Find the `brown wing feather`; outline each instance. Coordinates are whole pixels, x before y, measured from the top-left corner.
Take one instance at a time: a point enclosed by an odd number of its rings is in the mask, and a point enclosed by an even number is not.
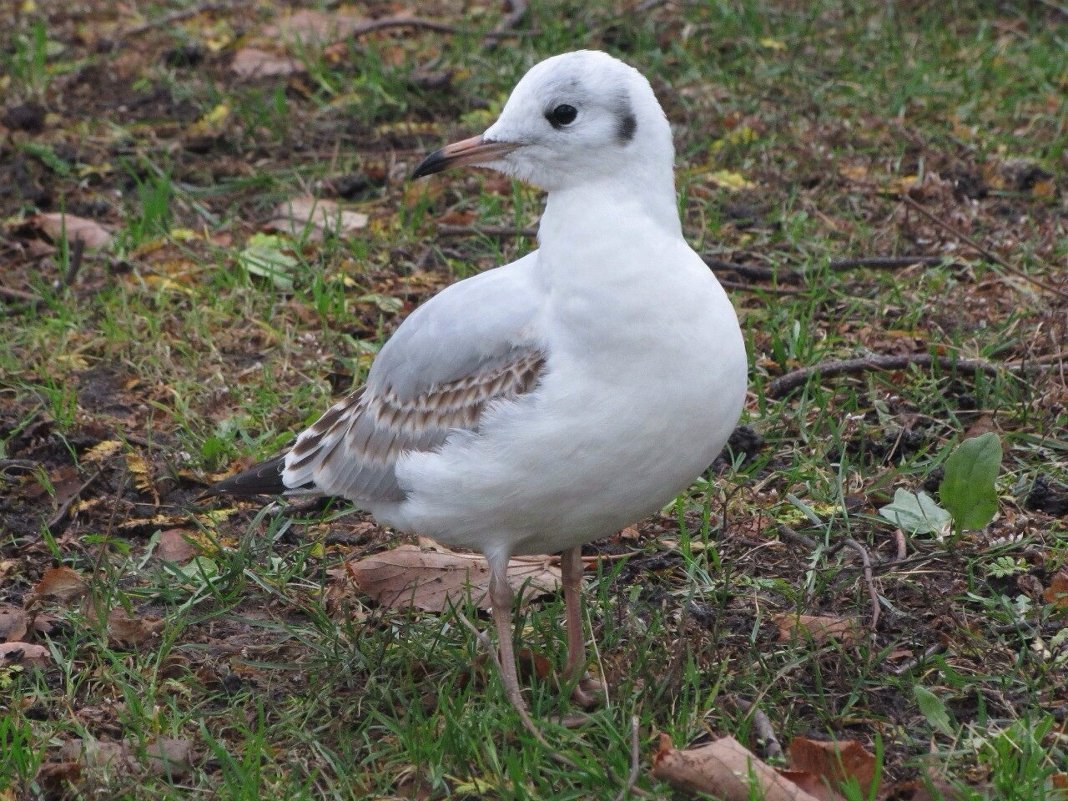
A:
[[[545,366],[545,355],[537,348],[509,354],[511,358],[487,364],[471,375],[435,387],[410,399],[401,399],[391,388],[372,397],[363,387],[332,407],[317,422],[301,434],[286,458],[282,477],[286,486],[303,491],[367,501],[404,499],[404,492],[396,482],[395,463],[404,452],[433,450],[441,446],[452,429],[477,430],[482,415],[491,403],[510,400],[532,391],[538,385]]]

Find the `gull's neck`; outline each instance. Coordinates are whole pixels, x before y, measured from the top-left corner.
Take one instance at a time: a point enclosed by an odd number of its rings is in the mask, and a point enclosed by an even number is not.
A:
[[[539,228],[539,238],[543,249],[555,242],[584,241],[592,237],[610,237],[625,240],[628,232],[639,226],[647,231],[651,229],[664,237],[681,239],[682,232],[672,171],[652,164],[645,164],[626,173],[578,182],[570,186],[554,189],[549,192]]]

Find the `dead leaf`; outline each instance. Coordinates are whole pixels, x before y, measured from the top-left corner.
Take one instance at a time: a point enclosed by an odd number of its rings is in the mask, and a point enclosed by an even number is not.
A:
[[[29,220],[30,224],[48,236],[52,241],[57,241],[64,236],[68,242],[82,241],[87,249],[99,249],[107,247],[112,242],[112,234],[102,225],[92,220],[64,213],[42,213],[36,215]]]
[[[472,599],[482,610],[492,607],[488,597],[489,567],[483,556],[445,551],[426,551],[414,545],[402,545],[395,549],[368,557],[348,565],[349,573],[359,588],[377,602],[393,608],[416,608],[428,611],[443,611],[449,603],[461,603],[469,591]],[[516,592],[522,590],[524,600],[555,591],[560,586],[560,569],[550,565],[546,557],[513,558],[508,565],[508,582]]]
[[[113,647],[133,648],[158,635],[163,627],[163,620],[156,616],[147,615],[129,616],[122,608],[116,608],[109,614],[107,625],[109,640]]]
[[[151,468],[146,460],[140,454],[133,452],[129,452],[125,454],[125,458],[127,469],[132,476],[134,485],[136,489],[144,493],[155,494],[155,486],[153,481]]]
[[[830,639],[837,639],[844,643],[853,642],[858,632],[858,624],[856,619],[825,615],[809,615],[779,614],[771,616],[779,628],[779,642],[785,642],[800,636],[810,637],[817,643],[822,643]]]
[[[883,801],[959,801],[962,797],[956,789],[943,780],[936,778],[931,778],[926,782],[919,780],[913,780],[895,783],[887,787],[879,797]],[[934,789],[934,795],[930,790]]]
[[[789,743],[788,752],[792,769],[810,773],[822,779],[833,788],[837,788],[852,779],[856,781],[863,795],[869,798],[869,791],[876,774],[876,759],[858,742],[853,740],[835,741],[818,741],[803,737],[796,737]]]
[[[4,606],[0,608],[0,641],[12,642],[21,640],[27,632],[26,613],[16,607]]]
[[[75,570],[66,566],[61,566],[47,569],[41,579],[33,589],[33,594],[37,597],[53,598],[62,601],[69,601],[83,594],[87,589],[84,580]]]
[[[1060,612],[1068,613],[1068,569],[1062,569],[1055,574],[1051,580],[1049,586],[1043,591],[1043,597],[1047,603],[1051,604]]]
[[[122,442],[115,440],[102,440],[84,453],[83,453],[80,460],[82,464],[91,463],[98,463],[104,461],[114,454],[122,447]]]
[[[138,758],[136,747],[128,741],[114,742],[92,739],[82,740],[76,738],[66,742],[59,753],[63,760],[75,760],[87,768],[104,768],[124,772],[140,772],[142,765]],[[179,778],[187,775],[192,765],[192,744],[189,740],[173,738],[162,738],[145,746],[144,768],[149,774]]]
[[[300,61],[284,56],[277,55],[257,48],[245,47],[236,53],[230,68],[240,78],[254,78],[287,76],[305,72],[305,67]]]
[[[52,656],[48,649],[43,645],[21,642],[0,643],[0,665],[9,664],[23,664],[38,667],[48,667],[52,662]]]
[[[199,552],[199,548],[187,539],[186,531],[180,528],[170,528],[160,533],[155,552],[156,556],[165,561],[177,563],[183,563],[193,558]]]
[[[284,202],[275,209],[274,216],[266,227],[296,238],[306,237],[315,240],[321,239],[324,232],[339,235],[350,233],[366,227],[369,220],[368,215],[350,210],[343,209],[334,201],[314,198],[310,196],[300,196]]]
[[[691,792],[709,793],[725,801],[749,801],[755,792],[766,801],[820,801],[776,772],[732,737],[724,737],[706,745],[691,749],[675,750],[668,736],[662,734],[660,747],[653,760],[652,776],[666,781],[674,787]]]

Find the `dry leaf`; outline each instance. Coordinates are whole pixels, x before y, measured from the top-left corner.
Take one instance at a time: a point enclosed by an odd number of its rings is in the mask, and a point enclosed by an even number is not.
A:
[[[236,53],[230,68],[240,78],[253,78],[286,76],[304,72],[305,68],[301,62],[286,56],[281,56],[255,48],[245,47]]]
[[[1054,606],[1058,611],[1068,613],[1068,569],[1062,569],[1055,574],[1051,580],[1048,588],[1044,589],[1043,596],[1046,602]]]
[[[835,741],[818,741],[803,737],[795,737],[790,743],[788,750],[792,769],[810,773],[824,780],[832,787],[837,788],[851,779],[855,779],[861,791],[866,797],[876,774],[876,761],[874,756],[865,750],[859,742],[853,740]]]
[[[158,542],[155,551],[156,556],[165,561],[177,563],[183,563],[193,558],[199,552],[199,548],[187,539],[185,530],[178,528],[170,528],[160,533]]]
[[[26,614],[16,607],[4,606],[0,608],[0,641],[12,642],[21,640],[27,632]]]
[[[807,615],[780,614],[771,616],[779,628],[779,642],[785,642],[800,636],[810,637],[818,644],[830,639],[837,639],[844,643],[853,642],[858,632],[858,625],[856,619],[825,615]]]
[[[125,772],[138,772],[140,767],[135,747],[128,741],[112,742],[97,740],[82,740],[76,738],[66,742],[59,753],[63,760],[76,760],[87,768],[105,768]],[[144,767],[150,774],[180,778],[188,774],[192,763],[192,746],[189,740],[172,738],[161,738],[146,746]]]
[[[48,649],[43,645],[21,642],[0,643],[0,665],[11,664],[23,664],[38,667],[46,667],[51,664],[52,658]]]
[[[72,568],[65,566],[61,566],[47,569],[41,579],[33,589],[33,594],[38,597],[54,598],[58,600],[65,601],[78,597],[86,591],[86,585],[81,576]]]
[[[274,216],[266,227],[296,238],[305,237],[315,240],[320,239],[325,232],[340,235],[353,232],[367,226],[369,219],[366,214],[343,209],[334,201],[314,198],[310,196],[300,196],[284,202],[275,209]]]
[[[40,213],[29,220],[30,224],[47,235],[52,241],[57,241],[65,235],[68,242],[82,241],[87,249],[98,249],[107,247],[111,243],[112,237],[109,231],[101,224],[91,220],[64,213]]]
[[[113,647],[130,648],[138,646],[147,640],[158,635],[163,627],[163,622],[161,618],[149,615],[142,615],[131,617],[121,608],[116,608],[109,614],[107,626],[109,641]]]
[[[749,801],[755,792],[766,801],[820,801],[779,774],[731,737],[724,737],[701,747],[682,750],[673,750],[668,735],[661,735],[661,745],[653,760],[653,775],[682,790],[712,794],[723,801]]]
[[[99,442],[83,454],[80,460],[82,464],[91,463],[98,463],[104,461],[114,454],[122,447],[122,442],[115,440],[104,440]]]
[[[428,611],[443,611],[449,603],[461,603],[469,591],[472,599],[481,609],[492,607],[488,597],[489,567],[483,556],[445,551],[425,551],[415,545],[403,545],[392,550],[365,558],[349,565],[349,572],[358,587],[377,602],[393,608],[416,608]],[[508,565],[508,582],[517,593],[522,587],[524,600],[554,591],[560,586],[560,571],[544,557],[513,558]]]
[[[133,478],[134,485],[137,490],[146,493],[155,495],[155,486],[153,481],[151,468],[147,461],[140,454],[133,452],[127,452],[125,458],[127,469]]]

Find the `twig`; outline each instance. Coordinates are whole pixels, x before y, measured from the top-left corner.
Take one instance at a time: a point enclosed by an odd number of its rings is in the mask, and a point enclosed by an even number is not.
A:
[[[783,759],[785,755],[781,745],[778,740],[769,717],[762,709],[746,699],[736,697],[735,702],[743,712],[752,713],[752,722],[757,741],[763,750],[765,758]]]
[[[803,290],[797,288],[777,287],[763,286],[736,282],[721,278],[718,278],[719,282],[724,288],[735,289],[740,291],[757,292],[763,292],[769,294],[795,296],[801,294]]]
[[[439,225],[435,231],[439,234],[445,236],[484,236],[501,238],[518,237],[535,237],[538,229],[534,228],[499,226],[486,226],[482,227],[455,225]]]
[[[630,768],[626,782],[615,798],[615,801],[623,801],[628,796],[635,786],[638,777],[640,766],[639,740],[638,736],[639,722],[636,715],[631,715],[631,733],[630,743],[631,747],[630,756]]]
[[[491,50],[499,44],[500,40],[514,34],[514,29],[527,14],[528,8],[526,0],[508,0],[509,11],[492,31],[486,35],[483,41],[483,46]]]
[[[552,758],[560,764],[574,770],[579,770],[577,765],[550,745],[531,718],[528,711],[519,705],[513,704],[513,707],[519,715],[524,728],[549,752]],[[457,609],[455,613],[457,617],[472,633],[475,637],[477,642],[483,646],[498,671],[498,676],[504,676],[504,671],[496,648],[488,636],[480,630]]]
[[[940,653],[946,650],[946,645],[942,643],[937,643],[930,646],[919,656],[909,660],[892,671],[896,675],[902,675],[911,671],[924,661],[928,659],[932,656]]]
[[[385,17],[368,21],[355,27],[347,33],[353,37],[357,37],[382,30],[394,28],[419,28],[444,33],[453,34],[459,32],[455,26],[439,21],[416,17],[397,16],[399,17]]]
[[[65,518],[74,502],[78,500],[83,492],[102,474],[102,470],[99,470],[75,490],[64,502],[48,522],[47,527],[50,534],[56,535],[55,527]]]
[[[906,195],[902,195],[901,199],[906,205],[915,210],[943,229],[965,242],[977,251],[993,261],[1009,272],[1047,291],[1068,299],[1068,291],[1055,287],[1031,276],[1011,264],[994,252],[988,249],[949,223],[941,219],[914,200]]]
[[[42,299],[37,295],[20,290],[0,285],[0,297],[15,301],[26,302],[34,304],[40,303]]]
[[[790,270],[784,270],[776,271],[769,268],[756,265],[741,264],[725,261],[707,256],[701,256],[707,266],[715,272],[720,271],[731,271],[751,280],[775,280],[790,283],[799,283],[803,281],[803,274]]]
[[[85,248],[85,241],[81,238],[76,238],[72,244],[69,254],[69,260],[67,269],[61,279],[61,285],[67,287],[72,285],[80,269],[83,259]]]
[[[156,28],[169,26],[181,20],[204,13],[228,10],[234,10],[236,4],[217,2],[209,2],[178,10],[157,19],[143,23],[120,33],[118,39],[120,40],[142,34]]]
[[[864,546],[852,538],[845,538],[842,542],[844,546],[851,548],[860,555],[863,566],[863,574],[873,606],[872,610],[871,631],[875,633],[880,615],[880,606],[879,597],[874,585],[871,558]]]
[[[894,530],[893,535],[896,546],[896,553],[893,561],[898,562],[903,561],[907,555],[907,545],[904,533],[900,528]]]
[[[766,397],[777,398],[804,384],[813,376],[824,378],[873,370],[890,370],[903,369],[911,365],[924,366],[937,365],[943,369],[957,369],[967,371],[980,371],[990,375],[998,375],[1004,370],[1019,370],[1024,366],[1020,363],[997,364],[977,359],[958,359],[951,357],[937,356],[927,353],[898,355],[874,355],[852,359],[831,360],[789,372],[771,381],[766,388]]]
[[[814,549],[818,547],[818,543],[811,538],[796,531],[790,527],[784,524],[777,525],[777,533],[781,539],[801,545],[810,549]]]
[[[917,265],[940,265],[950,257],[936,256],[880,256],[878,257],[864,257],[832,261],[828,265],[829,269],[836,272],[857,268],[886,269],[902,268]]]

